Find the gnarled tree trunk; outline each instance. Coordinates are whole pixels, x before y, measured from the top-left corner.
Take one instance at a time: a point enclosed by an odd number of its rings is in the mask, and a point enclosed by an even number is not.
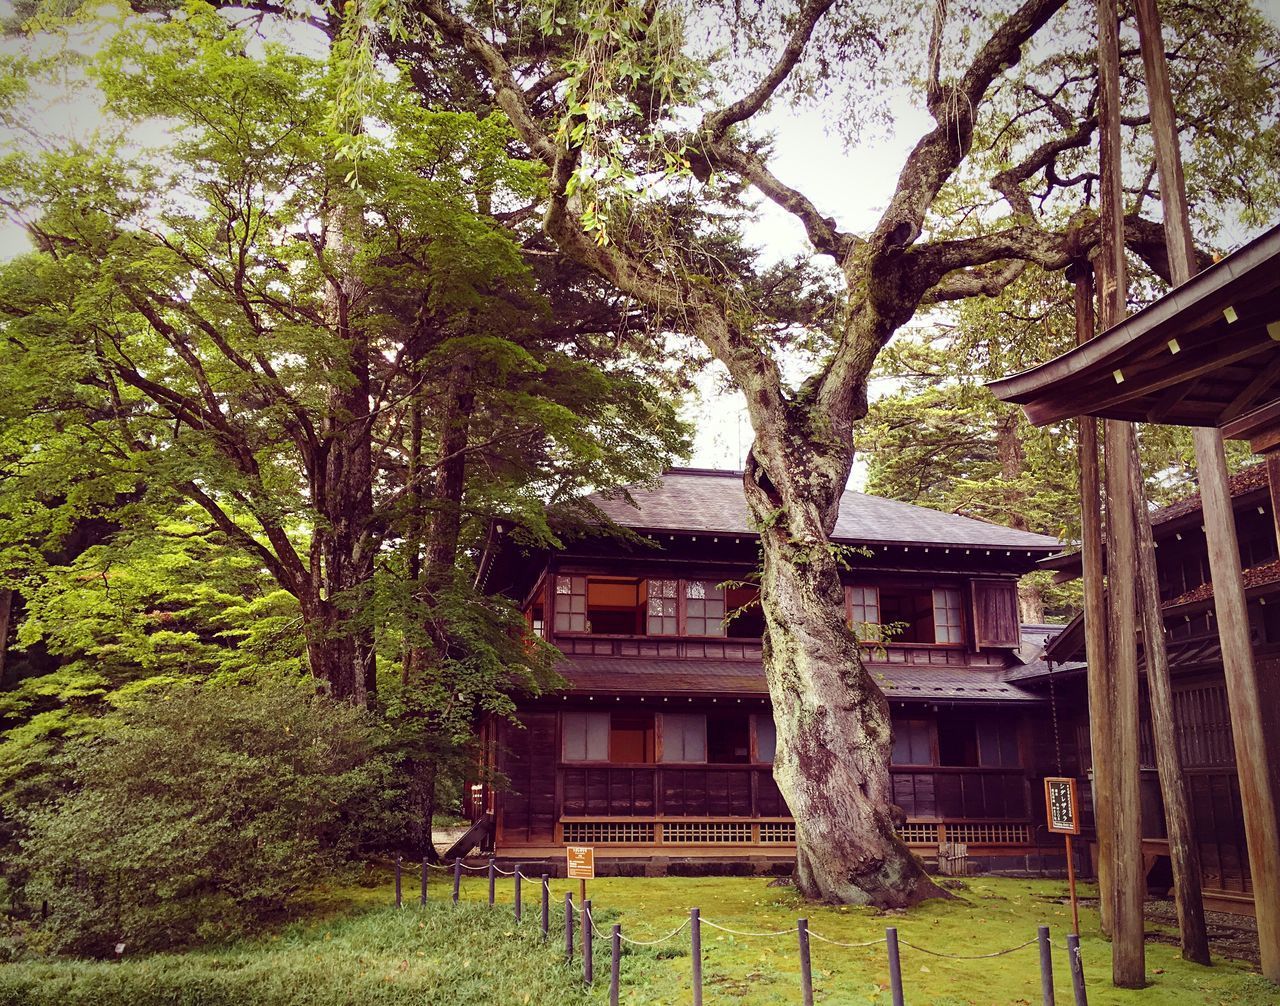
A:
[[[823,473],[798,451],[790,464],[766,471],[753,448],[744,479],[748,505],[764,546],[761,601],[765,618],[764,657],[778,738],[774,777],[795,818],[797,833],[796,883],[803,895],[815,899],[902,908],[929,897],[949,896],[930,880],[922,865],[895,833],[904,813],[893,803],[889,763],[892,733],[888,703],[862,663],[857,639],[846,621],[838,558],[830,542],[848,470]]]

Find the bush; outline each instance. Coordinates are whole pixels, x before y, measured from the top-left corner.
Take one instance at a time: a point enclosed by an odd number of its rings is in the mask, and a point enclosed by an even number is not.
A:
[[[244,934],[281,915],[323,876],[343,867],[371,833],[387,830],[385,809],[392,804],[392,773],[369,714],[317,694],[311,682],[274,680],[254,685],[186,685],[145,693],[131,706],[107,717],[98,736],[69,749],[75,786],[70,796],[34,815],[22,852],[31,877],[26,894],[29,903],[49,902],[50,916],[33,939],[41,949],[106,956],[122,941],[131,953]]]

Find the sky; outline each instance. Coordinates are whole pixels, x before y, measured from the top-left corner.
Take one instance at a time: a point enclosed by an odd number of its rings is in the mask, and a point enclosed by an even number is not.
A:
[[[833,110],[827,108],[779,109],[763,117],[762,125],[777,137],[771,167],[779,178],[808,195],[823,213],[834,216],[843,230],[861,232],[871,230],[892,192],[898,169],[910,148],[932,123],[915,96],[902,93],[892,105],[894,128],[885,137],[862,142],[855,152],[847,151],[832,127]],[[698,377],[699,395],[686,406],[685,415],[696,427],[694,449],[687,463],[699,467],[740,469],[752,438],[741,395],[727,388],[723,368],[716,364]],[[767,200],[762,200],[747,236],[770,258],[780,258],[809,249],[805,234],[794,218]],[[91,133],[98,115],[92,94],[77,97],[51,96],[39,109],[46,126],[83,137]],[[29,249],[26,235],[9,221],[0,221],[0,261]],[[1280,26],[1280,0],[1260,0],[1260,6]],[[858,489],[865,480],[865,470],[857,461],[850,485]],[[1240,244],[1253,235],[1227,232],[1227,243]],[[890,388],[872,384],[872,398]],[[14,42],[0,42],[0,49],[13,49]],[[8,10],[9,0],[0,0],[0,10]],[[12,138],[0,134],[0,146]]]

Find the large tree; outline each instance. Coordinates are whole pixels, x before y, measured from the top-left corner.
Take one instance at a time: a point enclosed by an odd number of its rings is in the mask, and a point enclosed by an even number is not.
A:
[[[799,887],[807,896],[900,906],[939,893],[897,836],[888,769],[890,726],[887,703],[863,665],[841,605],[840,552],[829,539],[852,465],[854,431],[867,411],[867,383],[878,353],[908,321],[933,306],[998,292],[1031,268],[1056,270],[1088,254],[1098,237],[1088,206],[1094,196],[1097,85],[1092,10],[1056,0],[1011,0],[992,9],[845,4],[820,0],[791,5],[718,5],[696,12],[717,45],[736,32],[747,58],[699,52],[686,8],[653,0],[605,0],[514,8],[430,0],[394,4],[401,30],[419,36],[418,57],[427,66],[467,64],[550,180],[542,226],[566,253],[702,341],[743,392],[755,437],[743,480],[749,508],[762,537],[765,664],[779,734],[775,775],[797,821]],[[1264,217],[1275,202],[1276,37],[1255,9],[1237,1],[1228,11],[1171,3],[1165,12],[1175,84],[1184,94],[1181,127],[1203,170],[1196,197],[1204,222],[1231,203]],[[821,93],[844,123],[867,125],[894,87],[906,88],[931,121],[906,155],[877,223],[863,234],[848,229],[771,169],[771,152],[754,125],[768,108],[789,98]],[[817,351],[807,372],[794,380],[790,344],[779,348],[776,321],[748,296],[754,282],[680,225],[684,199],[714,204],[746,187],[773,201],[803,226],[815,258],[825,260],[843,285],[838,312],[815,322]],[[1130,248],[1160,275],[1168,273],[1159,225],[1141,214],[1151,190],[1140,173],[1125,229]],[[1146,149],[1136,47],[1129,47],[1123,68],[1132,104],[1125,120],[1132,152]],[[851,185],[860,169],[856,148],[847,159]]]
[[[468,633],[500,644],[488,686],[500,693],[546,668],[546,655],[519,645],[518,618],[500,605],[443,603],[444,588],[467,583],[458,554],[492,515],[513,512],[545,535],[547,505],[572,503],[582,489],[645,478],[684,443],[670,392],[676,383],[630,355],[618,325],[635,321],[635,310],[578,282],[547,289],[502,215],[539,197],[542,173],[505,152],[513,137],[500,116],[428,109],[395,82],[375,81],[359,131],[333,125],[346,81],[344,64],[259,40],[210,8],[194,5],[171,18],[136,21],[121,29],[86,68],[115,115],[92,142],[19,144],[0,166],[0,199],[37,248],[0,268],[0,384],[4,391],[5,476],[0,497],[4,587],[34,576],[31,594],[50,607],[47,566],[71,528],[88,519],[107,519],[116,551],[98,549],[81,561],[106,565],[143,538],[206,537],[247,557],[252,570],[293,600],[310,670],[340,699],[369,701],[379,628],[405,643],[406,629],[464,611]],[[5,80],[6,117],[26,128],[20,98],[32,65],[18,60]],[[137,139],[161,120],[169,132],[160,150],[139,149]]]

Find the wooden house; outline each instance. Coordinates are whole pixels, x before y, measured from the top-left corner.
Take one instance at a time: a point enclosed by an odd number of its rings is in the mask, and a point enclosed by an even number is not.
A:
[[[758,540],[749,526],[740,473],[676,468],[651,487],[632,487],[630,497],[595,500],[607,517],[634,535],[602,532],[581,537],[561,551],[529,554],[515,543],[509,529],[495,524],[480,567],[483,588],[519,599],[532,629],[560,650],[564,691],[522,701],[518,724],[495,718],[483,726],[488,763],[499,783],[485,786],[478,805],[493,816],[492,847],[503,859],[558,861],[566,844],[587,844],[615,868],[662,870],[674,862],[764,867],[789,865],[794,851],[794,823],[771,775],[775,733],[761,661],[762,618],[751,579],[759,563]],[[906,814],[903,838],[929,856],[944,842],[965,843],[972,858],[1018,869],[1047,848],[1038,780],[1051,765],[1051,712],[1046,695],[1009,679],[1036,670],[1044,629],[1024,637],[1017,610],[1016,579],[1060,547],[1054,539],[880,498],[846,492],[833,540],[850,547],[845,596],[848,618],[865,641],[864,659],[890,699],[895,731],[892,767],[896,799]]]
[[[1252,888],[1225,675],[1214,610],[1206,540],[1199,496],[1192,496],[1154,512],[1151,519],[1170,666],[1178,744],[1201,862],[1206,906],[1220,910],[1251,911]],[[1253,651],[1258,670],[1263,715],[1270,740],[1280,739],[1280,560],[1266,463],[1256,464],[1237,473],[1229,481],[1243,572]],[[1026,685],[1042,684],[1050,667],[1056,667],[1060,714],[1072,736],[1071,750],[1080,752],[1079,769],[1084,776],[1090,769],[1087,698],[1083,684],[1083,624],[1078,618],[1046,645],[1044,669]],[[1143,850],[1152,887],[1168,887],[1170,880],[1164,811],[1156,771],[1144,682],[1141,737]],[[1063,579],[1080,575],[1078,553],[1047,560]],[[1268,759],[1273,772],[1280,773],[1280,743]]]

